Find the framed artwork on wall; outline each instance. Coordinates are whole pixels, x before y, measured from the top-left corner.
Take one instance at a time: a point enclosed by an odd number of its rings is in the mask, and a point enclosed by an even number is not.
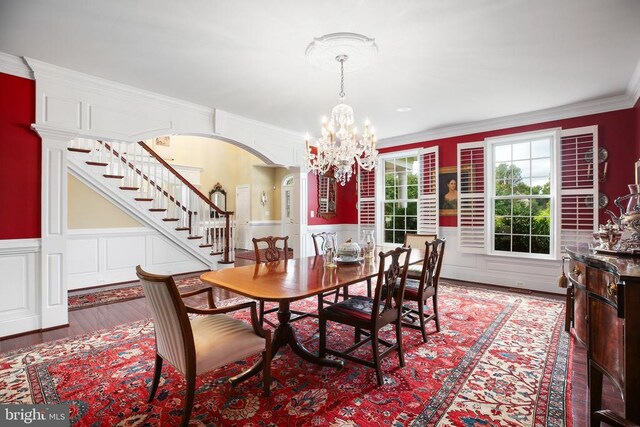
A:
[[[457,176],[457,166],[451,166],[449,167],[441,167],[439,170],[439,212],[441,216],[457,216],[458,199]]]

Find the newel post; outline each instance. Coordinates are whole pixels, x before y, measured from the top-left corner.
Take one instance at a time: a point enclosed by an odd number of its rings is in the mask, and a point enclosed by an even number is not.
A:
[[[44,329],[67,324],[68,320],[67,287],[67,199],[68,195],[67,186],[67,143],[77,137],[76,133],[36,124],[31,127],[40,135],[42,142],[41,175],[41,247],[39,277],[40,290],[39,295],[40,326]]]

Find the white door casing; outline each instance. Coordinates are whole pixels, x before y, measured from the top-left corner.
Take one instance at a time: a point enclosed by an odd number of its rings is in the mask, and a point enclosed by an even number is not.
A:
[[[281,209],[282,227],[282,236],[289,236],[288,246],[293,249],[295,258],[300,256],[300,247],[299,243],[300,229],[299,194],[299,179],[294,175],[288,175],[283,178],[282,185]]]
[[[236,248],[250,250],[252,249],[250,230],[251,207],[250,200],[250,184],[236,185]]]

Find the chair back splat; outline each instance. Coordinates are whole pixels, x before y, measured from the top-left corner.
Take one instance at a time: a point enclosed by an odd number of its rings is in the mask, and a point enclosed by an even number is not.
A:
[[[404,289],[408,267],[408,262],[411,250],[410,248],[397,248],[386,253],[380,252],[379,257],[380,264],[374,296],[373,311],[373,320],[383,324],[388,324],[400,318]],[[394,291],[394,286],[397,282],[401,285],[397,294]],[[405,253],[404,264],[400,265],[400,256]]]
[[[286,260],[288,256],[288,236],[280,237],[269,236],[261,238],[253,238],[252,240],[254,247],[256,259],[256,263],[277,261],[284,257]],[[279,242],[282,242],[283,247],[281,249],[277,246]]]

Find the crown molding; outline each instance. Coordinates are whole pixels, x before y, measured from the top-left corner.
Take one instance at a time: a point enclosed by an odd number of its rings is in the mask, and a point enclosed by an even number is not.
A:
[[[406,144],[422,142],[495,130],[540,123],[625,109],[632,108],[635,104],[637,97],[628,92],[624,95],[621,95],[582,102],[530,112],[473,122],[452,126],[437,128],[420,132],[384,139],[377,143],[377,148],[389,148]],[[640,92],[640,87],[635,90]]]
[[[34,76],[32,71],[24,60],[20,57],[0,52],[0,72],[20,77],[29,79],[34,80]]]
[[[213,115],[214,108],[204,106],[142,89],[76,71],[40,61],[29,57],[24,57],[24,59],[33,72],[36,79],[45,78],[62,81],[76,87],[79,85],[95,91],[110,94],[112,97],[114,92],[121,95],[146,98],[170,106],[174,106]]]
[[[627,90],[627,94],[631,95],[632,107],[637,103],[640,96],[640,59],[637,64],[634,72],[631,78]]]

